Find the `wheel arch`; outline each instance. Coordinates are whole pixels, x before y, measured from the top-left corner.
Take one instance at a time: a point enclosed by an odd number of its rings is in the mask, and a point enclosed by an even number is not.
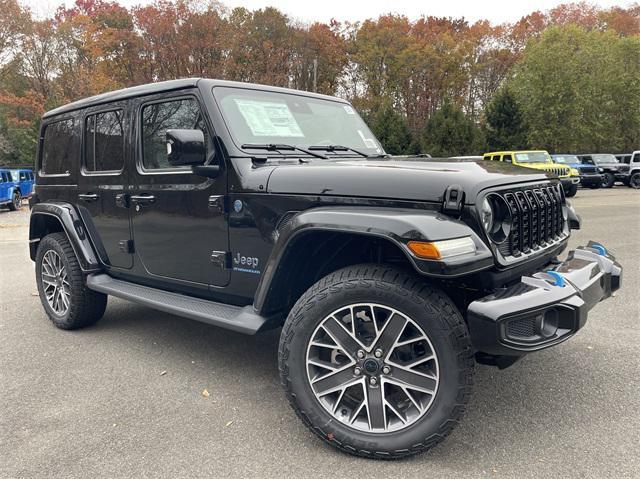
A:
[[[326,207],[306,211],[297,214],[276,230],[275,245],[267,264],[254,298],[254,307],[260,314],[269,315],[280,312],[285,314],[306,290],[319,279],[341,268],[363,263],[393,264],[421,275],[438,279],[465,275],[494,265],[492,253],[468,225],[434,211],[422,210],[359,207]],[[410,240],[433,241],[462,237],[471,236],[477,244],[478,254],[465,260],[441,261],[420,260],[411,254],[406,245]]]
[[[35,261],[40,240],[50,233],[59,232],[65,233],[74,251],[83,272],[94,272],[100,270],[100,265],[84,225],[80,217],[71,205],[62,203],[39,203],[33,206],[30,219],[29,236],[30,258]]]

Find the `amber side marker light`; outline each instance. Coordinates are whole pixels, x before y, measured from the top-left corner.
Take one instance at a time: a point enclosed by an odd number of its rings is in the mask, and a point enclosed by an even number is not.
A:
[[[471,237],[463,237],[454,239],[431,242],[411,241],[406,245],[412,253],[417,257],[423,259],[442,259],[455,256],[472,253],[476,253],[476,247]]]

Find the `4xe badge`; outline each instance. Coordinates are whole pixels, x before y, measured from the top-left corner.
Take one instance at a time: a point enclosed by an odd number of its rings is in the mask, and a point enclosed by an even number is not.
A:
[[[238,252],[234,258],[233,256],[233,270],[236,271],[257,274],[261,273],[258,268],[259,264],[259,259],[256,257],[244,256],[239,253]]]

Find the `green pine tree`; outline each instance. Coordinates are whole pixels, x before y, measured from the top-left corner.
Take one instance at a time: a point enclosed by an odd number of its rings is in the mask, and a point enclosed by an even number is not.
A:
[[[528,149],[527,138],[527,131],[524,122],[521,110],[512,92],[508,88],[504,88],[498,91],[488,106],[485,114],[486,118],[486,138],[488,150],[493,151],[521,149]]]
[[[460,156],[478,154],[482,152],[484,142],[482,133],[471,118],[467,117],[461,109],[449,101],[445,101],[442,107],[427,120],[420,142],[422,153],[428,153],[435,157]]]
[[[369,115],[368,124],[373,132],[382,144],[386,152],[393,155],[410,154],[410,149],[413,139],[405,118],[394,109],[389,103],[383,105]]]

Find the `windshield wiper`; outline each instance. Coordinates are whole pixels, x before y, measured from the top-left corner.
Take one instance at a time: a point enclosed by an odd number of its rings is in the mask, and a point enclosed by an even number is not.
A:
[[[240,147],[243,149],[261,149],[269,151],[299,151],[315,157],[323,159],[327,159],[326,156],[303,148],[292,145],[284,144],[244,144]]]
[[[365,153],[353,148],[340,145],[317,145],[315,146],[310,146],[308,150],[315,150],[326,151],[330,152],[349,151],[357,154],[368,159],[369,155]]]

